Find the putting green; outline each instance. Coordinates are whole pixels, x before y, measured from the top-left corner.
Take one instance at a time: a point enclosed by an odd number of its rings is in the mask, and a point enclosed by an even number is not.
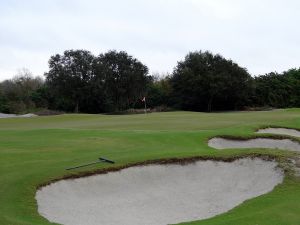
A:
[[[176,112],[156,113],[145,115],[131,115],[119,116],[74,114],[48,117],[18,118],[0,119],[0,225],[30,225],[51,224],[39,215],[35,198],[36,187],[51,180],[72,174],[100,169],[110,166],[120,166],[147,160],[180,157],[205,156],[218,158],[244,156],[250,154],[266,154],[276,156],[283,163],[287,157],[296,157],[298,153],[278,150],[252,149],[248,151],[240,149],[229,149],[225,151],[221,151],[210,148],[207,144],[208,139],[214,136],[222,135],[247,137],[252,136],[271,136],[267,134],[254,134],[255,130],[260,127],[273,126],[300,128],[300,109],[290,109],[264,112],[239,112],[217,113]],[[185,224],[214,225],[240,224],[245,225],[299,225],[300,217],[300,179],[288,173],[283,183],[270,193],[247,201],[229,212],[207,220],[191,222]],[[115,165],[100,164],[72,171],[66,171],[65,168],[83,164],[97,159],[99,155],[117,161]]]

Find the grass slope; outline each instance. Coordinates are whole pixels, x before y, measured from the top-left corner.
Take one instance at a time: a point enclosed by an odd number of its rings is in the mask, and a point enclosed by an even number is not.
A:
[[[106,115],[85,115],[77,114],[46,117],[0,119],[0,225],[34,225],[51,224],[37,213],[37,205],[34,197],[37,186],[50,180],[55,179],[74,172],[66,171],[65,168],[92,161],[101,156],[112,159],[117,162],[116,166],[153,159],[176,157],[201,156],[229,157],[253,153],[265,153],[284,157],[295,153],[273,150],[226,150],[220,151],[212,149],[207,146],[207,141],[210,137],[220,135],[251,136],[258,127],[269,125],[300,128],[300,109],[290,109],[265,112],[239,112],[217,113],[174,112],[143,115],[110,116]],[[282,185],[277,186],[274,191],[263,196],[247,201],[229,212],[207,220],[193,222],[184,224],[204,225],[300,225],[300,182],[296,177],[288,176]],[[87,168],[79,169],[78,172],[98,169],[111,165],[99,164]]]

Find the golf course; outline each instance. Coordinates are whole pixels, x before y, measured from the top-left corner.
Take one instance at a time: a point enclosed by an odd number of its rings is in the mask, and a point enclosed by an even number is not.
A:
[[[286,138],[299,143],[300,138],[286,135],[259,133],[255,133],[259,128],[276,127],[300,129],[300,109],[293,108],[267,111],[257,111],[205,113],[181,111],[130,115],[78,114],[66,114],[54,116],[44,116],[28,118],[0,118],[0,225],[29,225],[54,224],[39,214],[36,193],[41,187],[64,178],[73,178],[111,171],[135,165],[167,163],[173,162],[202,160],[231,161],[241,158],[260,158],[268,160],[275,160],[284,173],[284,180],[270,192],[245,201],[227,212],[208,219],[187,222],[183,224],[207,225],[299,225],[300,217],[300,180],[291,161],[296,160],[300,152],[277,149],[251,148],[232,148],[220,150],[208,146],[208,141],[214,137],[228,137],[238,139],[248,139],[257,137],[282,139]],[[96,161],[100,156],[114,161],[114,164],[100,163],[74,170],[65,170],[67,168]]]

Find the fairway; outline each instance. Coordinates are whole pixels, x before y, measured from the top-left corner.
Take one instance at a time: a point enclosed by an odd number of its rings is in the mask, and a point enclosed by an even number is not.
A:
[[[172,112],[131,115],[106,115],[68,114],[56,116],[24,118],[14,118],[0,119],[0,225],[41,225],[52,224],[38,214],[35,196],[36,191],[39,186],[66,176],[97,172],[109,167],[119,167],[151,160],[194,157],[213,158],[220,159],[264,155],[275,157],[286,173],[283,183],[275,187],[273,191],[264,195],[246,201],[228,212],[206,220],[190,222],[184,224],[206,225],[300,225],[300,179],[294,175],[288,163],[288,158],[297,158],[299,153],[291,151],[275,149],[233,149],[219,150],[209,147],[207,143],[210,138],[217,136],[230,136],[239,138],[262,137],[271,137],[277,134],[254,133],[257,129],[269,126],[300,129],[300,109],[282,109],[270,111],[247,112],[204,113],[192,112]],[[64,169],[94,161],[101,156],[113,160],[116,164],[98,164],[72,171],[68,171]],[[300,141],[299,136],[292,139]]]

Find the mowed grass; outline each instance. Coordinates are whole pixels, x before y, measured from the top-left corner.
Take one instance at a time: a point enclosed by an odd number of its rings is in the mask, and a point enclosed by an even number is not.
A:
[[[38,214],[35,198],[36,187],[41,184],[72,173],[99,169],[110,166],[116,166],[153,159],[198,156],[223,157],[241,156],[252,153],[261,153],[286,157],[295,155],[295,153],[277,150],[260,149],[256,150],[215,150],[207,146],[207,140],[211,137],[218,135],[252,136],[257,128],[270,125],[296,128],[300,128],[300,109],[289,109],[264,112],[237,112],[213,113],[179,112],[155,113],[144,115],[122,115],[124,116],[74,114],[46,117],[0,119],[0,225],[31,225],[52,224]],[[226,213],[207,220],[191,222],[184,224],[203,225],[300,225],[300,180],[292,176],[287,176],[282,184],[278,186],[272,192],[248,201]],[[65,168],[96,160],[100,155],[116,161],[115,165],[100,164],[80,169],[76,171],[66,171]]]

